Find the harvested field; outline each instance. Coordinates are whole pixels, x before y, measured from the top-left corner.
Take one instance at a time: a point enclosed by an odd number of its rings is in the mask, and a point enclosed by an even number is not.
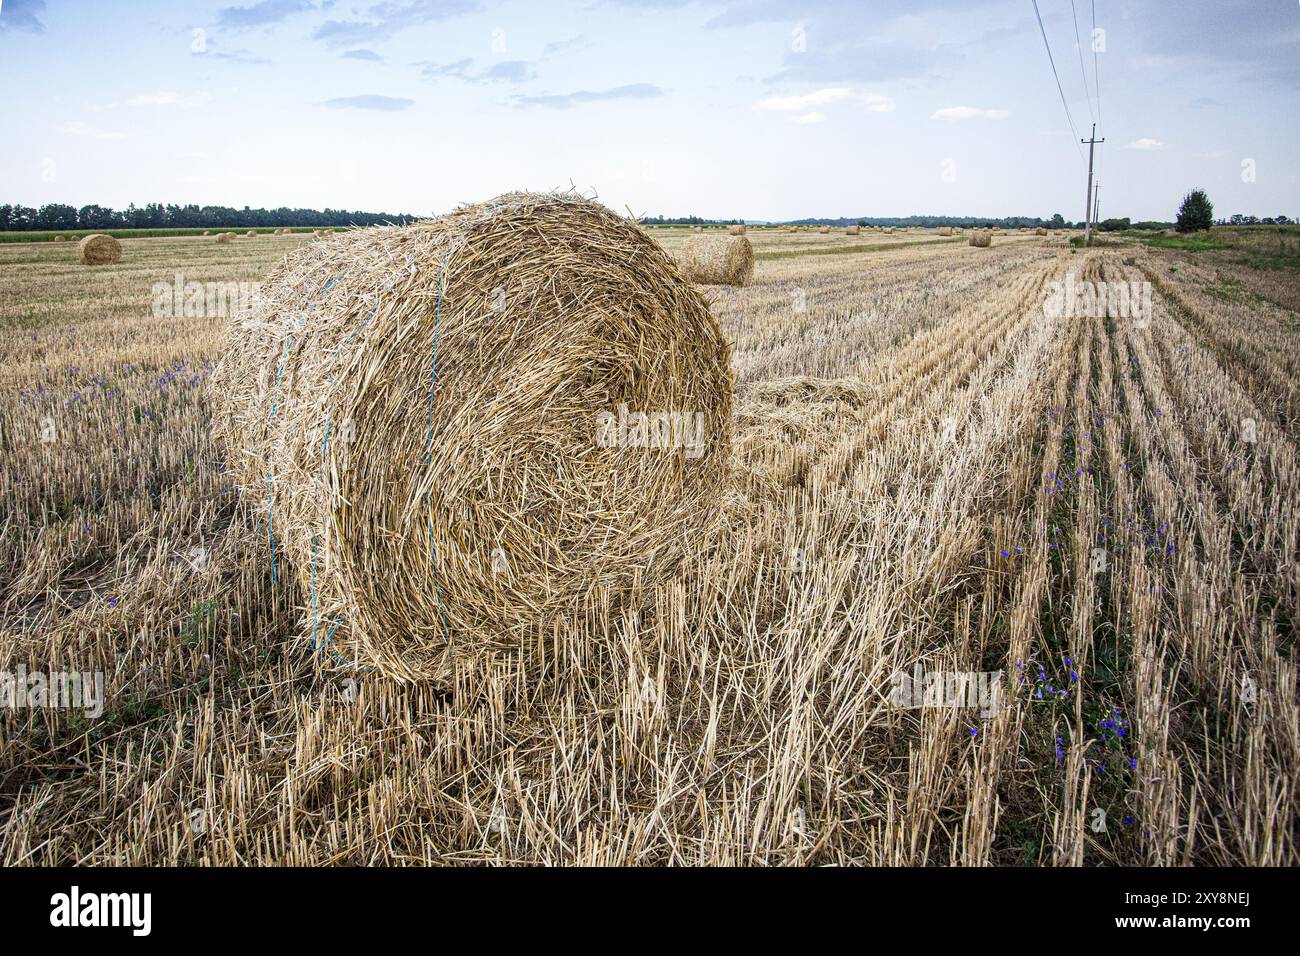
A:
[[[1300,282],[1295,271],[1255,269],[1234,255],[1127,246],[1077,249],[1017,232],[989,247],[873,229],[858,237],[750,229],[756,262],[750,285],[701,287],[734,351],[734,470],[713,540],[692,544],[681,571],[634,608],[563,618],[504,657],[467,667],[450,686],[393,682],[302,636],[312,598],[294,574],[275,574],[259,484],[241,485],[212,434],[211,372],[223,354],[228,314],[179,317],[152,308],[157,284],[256,282],[294,248],[284,243],[125,239],[120,263],[85,269],[71,243],[0,244],[0,563],[0,670],[103,672],[104,712],[0,709],[0,864],[238,864],[585,863],[658,864],[1295,865],[1300,766],[1294,625],[1300,581]],[[1150,316],[1044,315],[1054,287],[1072,273],[1074,282],[1151,283]],[[993,675],[1003,690],[991,706],[909,706],[899,675]],[[692,230],[651,230],[674,256]]]

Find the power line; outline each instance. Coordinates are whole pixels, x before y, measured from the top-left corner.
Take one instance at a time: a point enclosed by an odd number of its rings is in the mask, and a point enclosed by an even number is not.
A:
[[[1092,32],[1091,36],[1094,55],[1094,79],[1093,86],[1096,98],[1096,107],[1098,120],[1100,121],[1101,115],[1100,92],[1099,88],[1098,69],[1096,22],[1095,10],[1096,0],[1090,0],[1092,25]],[[1100,176],[1100,166],[1102,150],[1098,147],[1097,154],[1097,175]],[[1098,218],[1094,209],[1094,219]]]
[[[1073,22],[1076,35],[1076,46],[1086,100],[1093,123],[1098,119],[1094,111],[1082,55],[1082,46],[1078,26],[1075,0],[1070,0],[1071,4]]]
[[[1092,45],[1094,56],[1094,88],[1097,105],[1097,116],[1100,121],[1102,113],[1100,99],[1097,40],[1096,15],[1095,0],[1091,0],[1092,41]]]
[[[1055,79],[1061,99],[1073,137],[1076,142],[1076,149],[1082,162],[1082,153],[1078,143],[1079,139],[1073,119],[1059,79],[1059,75],[1056,68],[1038,6],[1037,0],[1032,0],[1033,5]]]

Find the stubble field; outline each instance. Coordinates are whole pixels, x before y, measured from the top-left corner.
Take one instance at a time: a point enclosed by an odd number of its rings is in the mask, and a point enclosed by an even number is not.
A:
[[[758,258],[752,286],[704,290],[733,346],[738,389],[734,478],[715,540],[640,610],[558,621],[514,654],[465,670],[451,688],[399,685],[313,649],[300,635],[306,597],[284,576],[272,582],[266,529],[225,471],[225,452],[210,439],[209,373],[221,356],[225,318],[151,316],[154,283],[254,281],[305,237],[127,239],[119,265],[80,267],[73,243],[0,245],[0,670],[104,672],[107,698],[101,717],[50,709],[0,709],[0,864],[435,864],[468,863],[1054,865],[1296,864],[1300,736],[1294,626],[1300,579],[1300,344],[1296,272],[1256,270],[1228,256],[1120,245],[1074,250],[1062,238],[1009,233],[984,250],[926,231],[861,234],[750,230]],[[1052,282],[1151,282],[1150,320],[1044,314]],[[1001,674],[996,707],[898,706],[896,674]],[[688,232],[653,231],[671,253]]]

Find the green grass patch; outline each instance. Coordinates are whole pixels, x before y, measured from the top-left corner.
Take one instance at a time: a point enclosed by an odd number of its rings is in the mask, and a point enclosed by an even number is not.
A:
[[[1234,248],[1233,243],[1212,234],[1201,233],[1165,235],[1153,235],[1131,230],[1117,234],[1127,238],[1134,239],[1154,248],[1175,249],[1192,252],[1227,249]]]

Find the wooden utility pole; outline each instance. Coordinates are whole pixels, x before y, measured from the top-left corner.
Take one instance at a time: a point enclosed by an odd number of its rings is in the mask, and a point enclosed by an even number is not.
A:
[[[1093,123],[1091,137],[1087,140],[1080,140],[1080,142],[1089,144],[1088,186],[1086,196],[1085,239],[1085,245],[1090,239],[1092,219],[1094,148],[1097,143],[1105,142],[1095,138],[1096,124]]]

